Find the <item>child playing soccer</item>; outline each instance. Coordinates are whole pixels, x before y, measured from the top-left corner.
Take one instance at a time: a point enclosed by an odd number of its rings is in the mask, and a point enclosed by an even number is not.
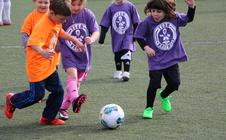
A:
[[[94,16],[93,12],[86,8],[85,9],[86,0],[72,0],[72,14],[66,21],[63,25],[63,29],[69,34],[78,38],[81,43],[85,44],[85,46],[87,51],[84,53],[79,49],[70,41],[60,40],[60,51],[62,55],[62,61],[63,67],[67,73],[66,88],[66,92],[60,111],[59,115],[62,120],[66,120],[69,118],[68,109],[72,103],[73,108],[73,112],[77,113],[80,112],[80,108],[82,104],[86,101],[87,96],[83,94],[79,95],[80,82],[86,80],[87,74],[90,69],[91,55],[92,49],[91,45],[98,39],[99,35],[99,27]]]
[[[0,26],[6,25],[10,25],[12,24],[10,15],[11,5],[11,0],[0,0]]]
[[[170,7],[171,5],[171,7],[173,10],[174,12],[176,9],[176,0],[166,0],[168,3]],[[151,16],[151,13],[148,8],[148,6],[147,4],[144,10],[145,15],[150,16]]]
[[[35,26],[30,37],[29,38],[26,49],[27,50],[26,57],[26,68],[29,82],[30,86],[30,89],[16,94],[8,93],[6,97],[6,103],[4,111],[7,118],[9,119],[13,118],[13,115],[16,108],[21,109],[25,108],[32,105],[36,103],[44,97],[45,93],[45,89],[51,92],[46,102],[46,107],[45,107],[39,122],[42,125],[61,125],[65,123],[65,122],[59,119],[55,119],[62,103],[64,91],[60,81],[58,73],[56,70],[56,65],[58,61],[58,57],[59,53],[55,51],[55,47],[58,40],[58,36],[67,40],[69,40],[76,44],[76,46],[80,48],[84,51],[84,47],[76,38],[71,36],[64,32],[61,25],[67,17],[71,15],[70,6],[70,1],[66,0],[51,0],[50,3],[49,12],[43,16]]]
[[[50,0],[33,0],[33,1],[35,4],[36,5],[36,9],[34,10],[27,16],[21,29],[22,40],[23,44],[23,47],[26,51],[25,47],[26,49],[27,42],[29,38],[29,37],[31,34],[33,29],[36,24],[41,18],[41,17],[47,13],[49,8]]]
[[[183,46],[182,41],[180,36],[179,27],[186,26],[187,23],[192,21],[194,17],[195,11],[195,0],[185,0],[185,1],[189,7],[188,10],[187,15],[181,13],[175,12],[174,13],[175,9],[168,4],[166,0],[150,0],[147,4],[147,9],[151,12],[151,16],[146,17],[144,21],[139,24],[135,33],[135,37],[141,47],[146,53],[148,57],[148,61],[150,81],[149,86],[147,90],[147,103],[146,108],[143,113],[143,117],[148,119],[152,119],[153,115],[153,105],[156,95],[157,89],[161,87],[161,79],[163,75],[165,79],[167,84],[167,86],[163,91],[159,90],[157,94],[162,104],[162,109],[166,112],[170,112],[172,108],[169,96],[174,91],[178,90],[180,83],[180,78],[179,67],[178,63],[182,62],[187,61],[187,56]]]
[[[104,44],[105,36],[107,32],[109,27],[111,27],[112,43],[112,50],[115,56],[114,60],[115,60],[116,71],[114,73],[113,78],[119,79],[123,79],[123,81],[128,81],[130,77],[130,65],[132,57],[132,52],[134,52],[135,48],[133,40],[133,35],[135,30],[137,26],[140,21],[140,18],[138,13],[135,7],[132,3],[127,0],[115,0],[106,10],[104,14],[100,23],[101,29],[101,33],[99,41],[100,44]],[[122,72],[122,62],[124,66],[124,72]]]

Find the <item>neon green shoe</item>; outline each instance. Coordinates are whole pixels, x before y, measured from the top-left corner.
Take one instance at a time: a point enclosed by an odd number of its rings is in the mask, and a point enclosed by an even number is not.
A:
[[[157,95],[160,100],[162,104],[162,108],[165,112],[169,112],[172,110],[171,101],[170,103],[170,98],[169,97],[163,98],[162,99],[161,94],[162,90],[158,90],[157,93]]]
[[[145,109],[143,113],[143,118],[146,119],[152,119],[153,115],[153,109],[150,107],[149,107]]]

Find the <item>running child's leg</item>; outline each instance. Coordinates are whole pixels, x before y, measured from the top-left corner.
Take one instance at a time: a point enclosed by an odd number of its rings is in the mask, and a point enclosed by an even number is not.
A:
[[[168,97],[170,94],[179,89],[180,81],[180,75],[179,68],[178,64],[177,64],[173,66],[163,71],[165,72],[163,74],[165,79],[167,83],[167,84],[166,88],[161,92],[161,97],[164,98]]]
[[[156,93],[158,88],[161,88],[161,84],[162,72],[160,71],[149,71],[149,75],[150,79],[149,85],[147,91],[147,103],[146,108],[150,107],[153,108],[154,104],[155,96],[156,98]]]
[[[9,0],[4,0],[4,4],[3,15],[3,24],[6,25],[11,25],[11,20],[10,16],[11,12],[11,1]]]
[[[114,73],[113,78],[117,79],[121,79],[122,77],[122,66],[121,53],[119,52],[115,52],[114,54],[114,58],[116,71]]]
[[[66,92],[63,102],[61,106],[61,109],[66,110],[69,108],[72,103],[78,96],[78,86],[77,69],[73,68],[69,68],[66,70],[67,74],[66,88]]]
[[[11,93],[8,93],[6,97],[5,114],[7,118],[11,119],[16,108],[21,109],[25,108],[26,107],[30,106],[36,103],[44,97],[45,93],[45,82],[41,81],[42,82],[30,83],[30,90],[25,91],[20,93],[15,94]]]
[[[3,14],[4,4],[4,0],[0,0],[0,26],[4,25],[3,24],[3,18],[2,20]]]
[[[87,95],[83,94],[80,94],[82,95],[78,95],[80,96],[76,98],[73,102],[73,112],[78,113],[80,112],[81,105],[87,100]],[[86,80],[88,73],[89,72],[83,71],[79,71],[77,72],[78,74],[78,91],[80,88],[81,82]]]
[[[122,50],[122,54],[121,59],[123,62],[124,67],[124,71],[122,75],[123,82],[124,81],[128,81],[130,77],[130,72],[129,74],[130,70],[130,67],[132,58],[132,54],[130,50]]]
[[[150,80],[149,85],[147,91],[147,102],[146,109],[145,109],[143,114],[143,118],[150,119],[152,119],[153,113],[154,100],[155,100],[157,89],[161,87],[161,83],[162,73],[161,71],[151,71],[149,72]]]
[[[162,108],[165,112],[169,112],[173,109],[172,108],[170,100],[169,95],[176,90],[178,90],[180,83],[180,77],[178,64],[177,64],[173,66],[164,70],[163,73],[165,79],[167,83],[167,85],[165,89],[161,92],[158,93],[159,98],[162,103]]]
[[[57,71],[56,70],[53,74],[46,79],[46,88],[50,93],[46,102],[46,107],[45,107],[43,112],[42,117],[49,121],[55,120],[58,112],[59,112],[63,99],[64,92],[63,87],[62,85]]]

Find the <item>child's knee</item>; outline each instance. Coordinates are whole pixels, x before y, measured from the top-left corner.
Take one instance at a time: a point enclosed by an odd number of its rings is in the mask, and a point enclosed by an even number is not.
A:
[[[173,82],[169,85],[171,88],[171,89],[178,90],[180,85],[180,81],[177,81]]]
[[[37,93],[34,94],[36,95],[34,100],[37,101],[39,101],[43,99],[45,95],[45,93],[41,92]]]
[[[59,86],[59,87],[55,89],[56,90],[52,92],[55,92],[57,96],[59,96],[63,98],[64,92],[64,90],[62,86]]]

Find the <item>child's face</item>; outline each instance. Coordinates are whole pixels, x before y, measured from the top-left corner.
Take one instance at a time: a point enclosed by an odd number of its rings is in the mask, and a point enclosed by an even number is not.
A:
[[[64,22],[68,17],[67,16],[59,15],[56,14],[52,11],[50,11],[49,16],[53,23],[54,22],[56,24],[60,24]]]
[[[83,7],[84,9],[84,3],[80,1],[82,0],[75,0],[71,3],[71,7],[72,13],[76,13],[79,12]]]
[[[50,0],[37,0],[33,1],[35,2],[37,9],[39,12],[44,13],[48,11],[50,3]]]
[[[153,18],[155,22],[159,22],[163,19],[165,18],[165,12],[163,10],[155,9],[151,9],[151,15]]]

